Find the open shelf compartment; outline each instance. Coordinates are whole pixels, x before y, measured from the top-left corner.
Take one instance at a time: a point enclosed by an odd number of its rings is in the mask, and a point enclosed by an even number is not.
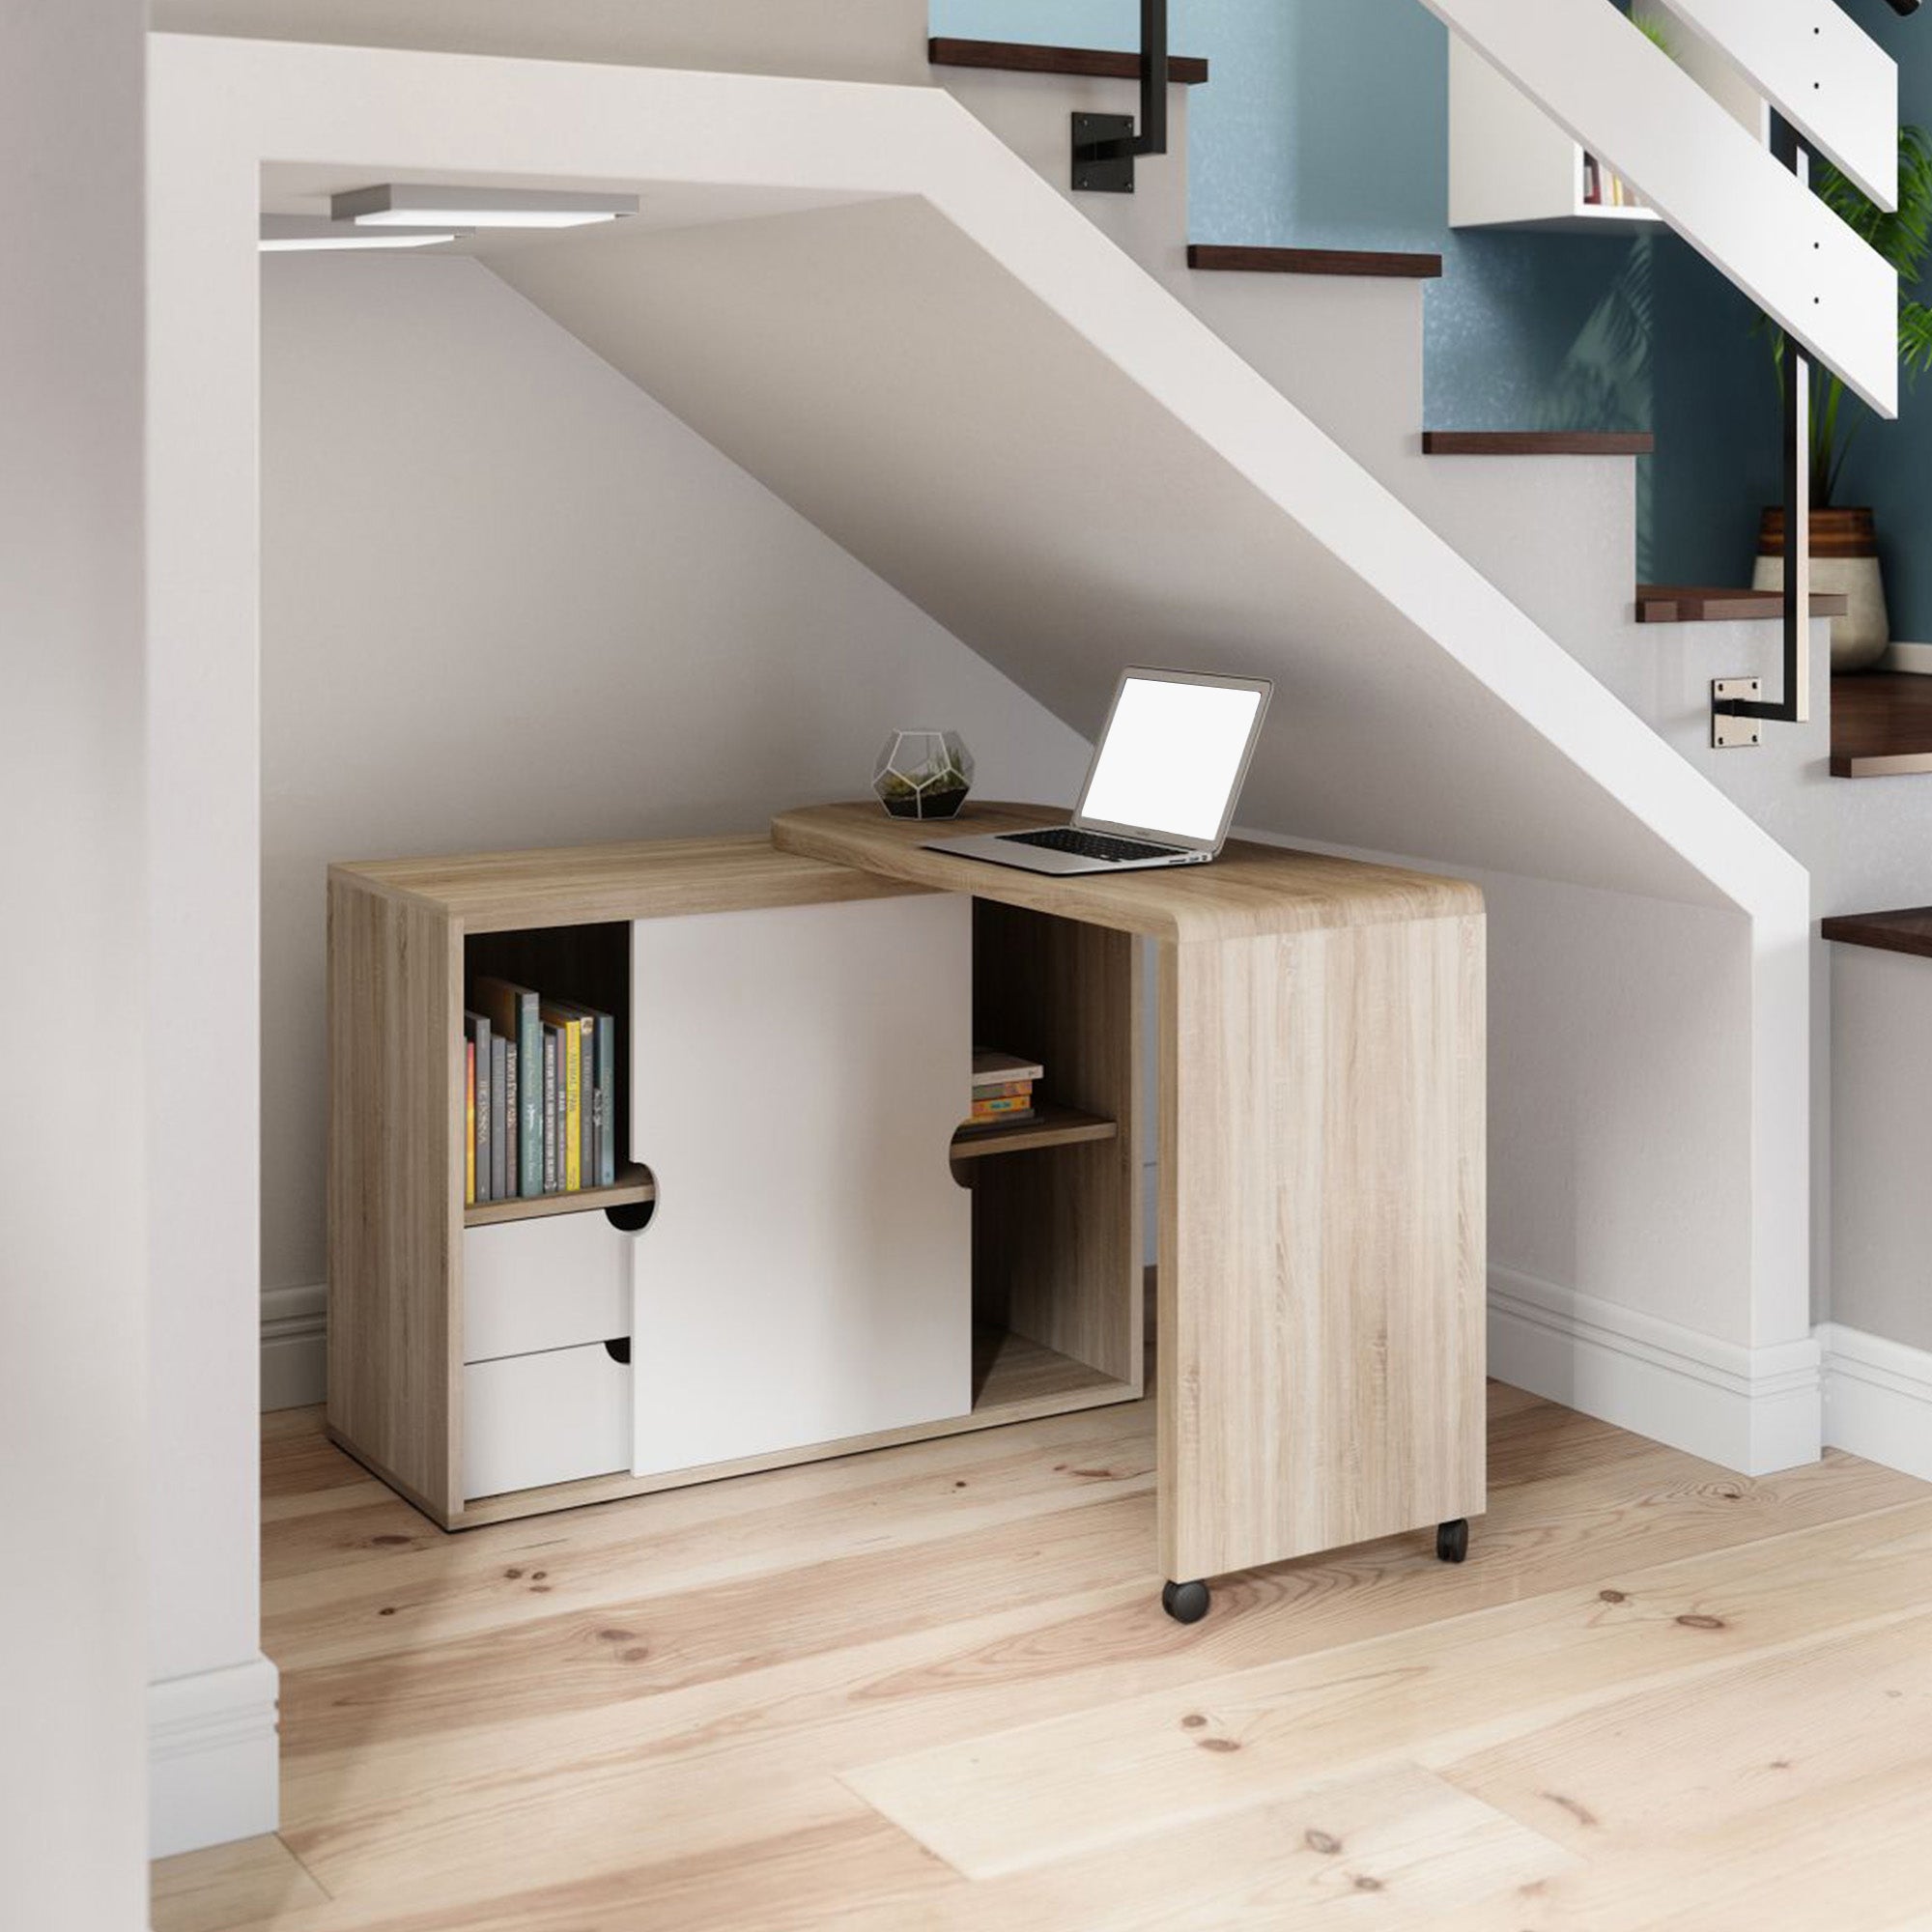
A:
[[[478,975],[496,976],[537,990],[546,1001],[554,999],[610,1013],[616,1019],[615,1088],[611,1129],[616,1136],[615,1184],[465,1204],[463,1218],[465,1227],[497,1226],[507,1222],[648,1203],[656,1198],[651,1172],[633,1158],[629,1143],[629,1046],[632,1018],[630,925],[627,922],[472,933],[464,939],[464,997]],[[459,1014],[459,1037],[454,1046],[459,1082],[464,1059]]]

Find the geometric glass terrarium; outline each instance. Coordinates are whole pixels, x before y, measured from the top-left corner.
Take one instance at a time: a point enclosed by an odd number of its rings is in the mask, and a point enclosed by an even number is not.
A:
[[[892,732],[876,759],[872,786],[888,812],[896,817],[919,819],[947,818],[957,814],[969,792],[974,773],[974,760],[957,731],[910,728]]]

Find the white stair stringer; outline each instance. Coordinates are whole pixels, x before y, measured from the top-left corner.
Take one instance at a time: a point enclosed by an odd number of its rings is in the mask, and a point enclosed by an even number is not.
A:
[[[1687,73],[1604,0],[1423,0],[1427,6],[1577,141],[1616,169],[1674,230],[1884,417],[1897,410],[1896,277],[1890,267]],[[1883,152],[1895,144],[1896,90],[1847,105],[1878,125],[1866,145]],[[1701,9],[1707,32],[1726,11],[1713,4]]]
[[[1092,729],[1120,665],[1139,659],[1272,675],[1278,695],[1242,816],[1293,837],[1413,856],[1632,909],[1651,902],[1710,931],[1696,961],[1701,1034],[1734,1026],[1723,1173],[1713,1178],[1709,1205],[1741,1276],[1705,1323],[1744,1346],[1779,1342],[1804,1293],[1804,873],[1788,855],[1335,441],[940,90],[156,36],[150,64],[154,289],[164,394],[194,398],[195,438],[168,438],[153,482],[163,497],[227,512],[175,525],[160,621],[252,540],[228,476],[249,470],[225,424],[254,408],[251,338],[211,319],[252,310],[254,194],[310,195],[368,178],[582,183],[639,192],[645,212],[632,224],[471,245],[495,270],[1063,717]],[[806,728],[873,734],[868,693],[831,691]],[[1520,1042],[1543,1081],[1565,1078],[1561,1029]],[[194,615],[205,655],[253,612]],[[1632,1093],[1624,1131],[1660,1131],[1656,1097]],[[1591,1000],[1619,993],[1581,984],[1570,1026],[1592,1026]],[[639,611],[662,649],[676,612]]]

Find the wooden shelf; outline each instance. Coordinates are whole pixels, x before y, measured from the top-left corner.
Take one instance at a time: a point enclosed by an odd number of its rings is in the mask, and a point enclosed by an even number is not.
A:
[[[1185,254],[1188,268],[1200,271],[1251,272],[1319,276],[1420,279],[1438,278],[1443,271],[1440,253],[1350,250],[1190,243]]]
[[[1838,778],[1858,779],[1932,773],[1932,677],[1906,672],[1863,672],[1833,677],[1830,773]]]
[[[1784,609],[1781,591],[1740,588],[1641,584],[1636,590],[1635,616],[1637,623],[1660,624],[1780,619]],[[1814,592],[1809,600],[1813,618],[1842,615],[1848,608],[1849,598],[1840,593]]]
[[[1135,52],[940,37],[928,40],[928,58],[930,65],[1109,79],[1139,80],[1141,56]],[[1167,73],[1170,85],[1194,85],[1208,81],[1209,65],[1205,58],[1170,55]]]
[[[1656,440],[1651,433],[1622,432],[1506,431],[1425,430],[1421,449],[1426,456],[1637,456],[1653,454]]]
[[[1048,1103],[1036,1108],[1036,1118],[1009,1126],[998,1124],[961,1127],[952,1142],[952,1159],[956,1161],[1059,1146],[1115,1139],[1120,1131],[1116,1122],[1076,1109]]]
[[[653,1201],[656,1195],[655,1182],[646,1167],[626,1163],[621,1169],[615,1185],[528,1198],[517,1198],[467,1206],[464,1214],[465,1227],[481,1227]]]
[[[1833,941],[1932,958],[1932,906],[1830,917],[1821,922],[1822,936]]]

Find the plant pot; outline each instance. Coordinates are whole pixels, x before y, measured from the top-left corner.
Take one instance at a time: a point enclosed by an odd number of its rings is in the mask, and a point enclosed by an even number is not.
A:
[[[1810,512],[1811,579],[1813,591],[1842,594],[1849,600],[1846,613],[1832,619],[1832,670],[1837,673],[1870,668],[1884,657],[1889,642],[1889,623],[1872,510],[1865,508],[1825,508]],[[1784,584],[1785,514],[1781,506],[1763,510],[1753,588],[1781,591]]]

